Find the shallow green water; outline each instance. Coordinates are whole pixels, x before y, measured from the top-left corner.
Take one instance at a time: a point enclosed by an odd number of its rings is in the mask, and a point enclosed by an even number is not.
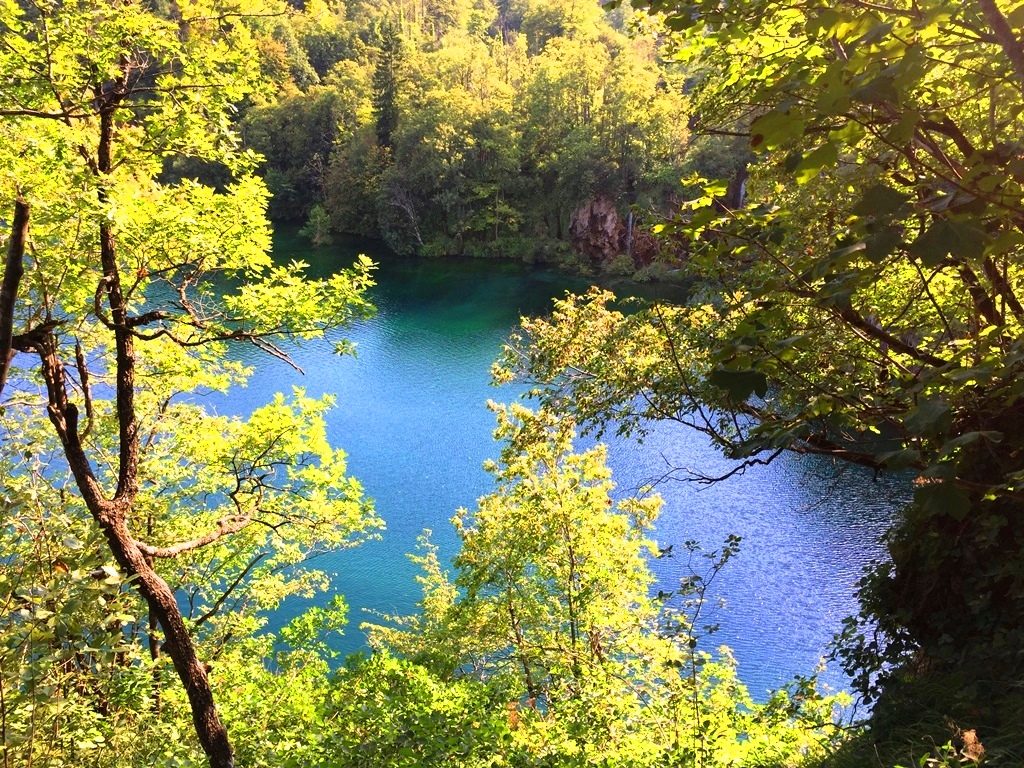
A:
[[[345,334],[358,345],[356,359],[333,356],[330,342],[308,345],[294,355],[306,373],[302,377],[280,362],[253,354],[248,359],[258,367],[250,385],[216,404],[221,411],[246,412],[268,400],[273,393],[300,384],[311,394],[332,393],[338,402],[330,417],[330,438],[349,453],[349,471],[361,480],[388,526],[381,541],[321,558],[317,565],[336,574],[333,583],[351,605],[351,622],[341,643],[342,651],[359,650],[365,641],[357,626],[372,612],[411,613],[418,595],[414,568],[406,559],[422,529],[429,528],[446,558],[454,554],[456,541],[449,521],[456,510],[491,490],[481,462],[497,454],[490,437],[494,419],[484,406],[487,399],[510,400],[520,395],[517,387],[495,388],[489,384],[489,366],[520,315],[548,312],[552,297],[585,288],[588,282],[549,270],[498,261],[400,259],[383,253],[377,244],[365,243],[361,249],[381,264],[373,296],[379,314]],[[742,552],[714,584],[727,605],[714,613],[722,628],[706,642],[707,646],[730,645],[739,660],[741,677],[757,695],[797,674],[811,673],[844,616],[856,610],[852,592],[863,565],[882,552],[878,539],[907,491],[896,481],[873,482],[870,474],[848,469],[844,473],[824,461],[788,459],[706,489],[678,481],[661,487],[666,503],[655,537],[664,545],[696,538],[712,549],[731,533],[744,536]],[[668,465],[698,467],[710,475],[729,466],[699,434],[660,425],[641,446],[628,441],[611,440],[609,457],[622,494],[664,474]],[[354,243],[310,252],[301,240],[278,235],[278,258],[303,258],[322,274],[350,262]],[[688,571],[685,556],[651,561],[663,587],[671,590]],[[303,607],[296,601],[272,618],[277,626]],[[833,670],[825,679],[838,686],[843,679]]]

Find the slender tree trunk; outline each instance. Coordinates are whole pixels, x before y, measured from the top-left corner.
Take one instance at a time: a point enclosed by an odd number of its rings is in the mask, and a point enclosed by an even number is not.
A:
[[[187,693],[197,734],[212,768],[233,768],[234,760],[227,732],[219,717],[205,667],[200,661],[172,590],[148,562],[131,535],[127,522],[127,514],[134,502],[138,489],[139,442],[137,418],[134,405],[136,356],[133,336],[129,327],[127,303],[123,294],[116,256],[116,244],[110,224],[104,219],[100,225],[101,262],[115,340],[116,358],[116,405],[119,428],[119,465],[117,489],[113,501],[89,509],[99,524],[118,563],[126,575],[137,577],[138,588],[164,632],[164,646]],[[112,171],[113,110],[104,110],[101,114],[101,136],[98,151],[98,169],[101,176]],[[105,196],[101,188],[100,203]],[[77,441],[77,425],[74,436]]]
[[[514,641],[521,666],[523,670],[525,687],[530,698],[536,700],[539,693],[538,687],[533,679],[526,640],[523,634],[520,621],[512,601],[513,597],[510,589],[507,594],[507,607],[514,636]]]
[[[48,413],[63,446],[71,470],[88,509],[98,524],[120,569],[127,578],[135,578],[137,587],[164,632],[164,644],[188,696],[197,735],[212,768],[233,768],[234,762],[227,732],[218,715],[205,667],[200,661],[172,590],[147,561],[131,534],[127,520],[133,499],[124,497],[109,500],[104,498],[101,487],[93,474],[79,437],[77,407],[68,400],[64,380],[64,368],[58,356],[56,337],[48,331],[32,339],[32,348],[39,354],[48,394]]]
[[[626,253],[627,257],[632,258],[633,240],[634,213],[631,209],[628,214],[627,220]]]
[[[15,203],[13,222],[0,293],[0,396],[2,394],[6,381],[13,352],[13,317],[16,298],[21,279],[24,273],[23,261],[28,232],[29,218],[29,206],[24,200],[18,199]]]
[[[734,211],[742,209],[744,206],[746,195],[746,186],[749,175],[749,168],[747,162],[743,162],[735,172],[728,186],[725,199],[725,204],[729,209]]]
[[[152,672],[152,711],[156,714],[160,714],[162,703],[161,689],[162,677],[159,662],[161,655],[161,642],[158,633],[158,620],[153,610],[149,608],[147,620],[148,625],[147,632],[147,637],[150,653],[150,658],[153,663]],[[147,518],[147,526],[146,531],[147,541],[153,541],[153,519],[151,515]],[[154,565],[154,559],[147,555],[146,562],[151,569]]]
[[[78,428],[78,407],[68,399],[65,368],[60,358],[58,341],[53,331],[56,323],[45,323],[14,339],[17,350],[38,353],[48,398],[48,415],[62,444],[70,468],[88,510],[98,524],[123,575],[132,579],[164,633],[164,646],[188,695],[196,733],[212,768],[233,768],[234,760],[228,734],[218,715],[206,669],[200,660],[171,588],[155,571],[131,534],[128,521],[138,491],[139,447],[138,422],[135,410],[135,369],[136,355],[127,304],[119,275],[115,236],[106,218],[99,223],[100,256],[103,275],[97,293],[96,312],[100,321],[113,332],[115,352],[115,389],[119,436],[117,487],[113,498],[107,498],[91,467]],[[82,148],[92,171],[101,181],[97,198],[102,206],[108,199],[102,182],[113,171],[114,112],[125,90],[124,80],[95,86],[95,98],[100,105],[100,133],[95,158],[90,158],[88,148]],[[101,312],[99,297],[105,293],[109,316]]]
[[[219,717],[205,667],[199,660],[194,644],[185,624],[173,592],[168,585],[146,562],[145,557],[135,544],[123,514],[112,510],[113,514],[103,515],[100,524],[115,557],[124,572],[138,577],[138,587],[164,632],[164,647],[171,659],[189,698],[195,729],[212,768],[234,768],[234,759],[227,732]]]

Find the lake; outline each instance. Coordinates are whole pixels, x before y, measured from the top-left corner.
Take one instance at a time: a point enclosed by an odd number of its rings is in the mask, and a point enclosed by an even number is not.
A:
[[[365,647],[358,625],[374,612],[403,615],[414,611],[419,594],[415,568],[407,559],[423,529],[431,529],[445,559],[454,555],[458,543],[449,519],[492,488],[481,464],[499,451],[491,438],[494,423],[485,401],[518,398],[523,388],[490,386],[489,368],[520,315],[549,312],[552,298],[587,287],[588,281],[549,269],[496,260],[417,260],[388,255],[378,243],[349,243],[313,250],[292,233],[278,233],[274,255],[280,259],[302,258],[321,276],[350,263],[356,247],[379,263],[373,297],[379,313],[343,334],[357,344],[356,358],[334,356],[331,340],[306,345],[293,353],[305,375],[251,349],[238,354],[257,367],[249,385],[213,402],[220,412],[246,413],[269,400],[274,392],[302,385],[310,395],[335,394],[338,403],[328,418],[332,443],[348,452],[350,473],[360,480],[388,527],[380,541],[318,558],[315,565],[332,573],[334,589],[344,594],[350,606],[350,623],[338,648],[346,653]],[[706,649],[730,645],[740,665],[740,676],[757,698],[795,675],[813,672],[843,618],[857,610],[853,592],[864,565],[883,553],[880,537],[908,494],[907,483],[813,458],[786,457],[711,487],[676,481],[659,486],[666,503],[654,535],[661,546],[674,545],[674,556],[651,560],[661,587],[671,591],[689,571],[682,542],[694,539],[713,550],[731,533],[743,537],[741,552],[714,582],[713,597],[725,600],[706,618],[720,623],[720,630],[702,643]],[[665,472],[669,463],[717,474],[730,466],[700,434],[669,425],[656,425],[642,445],[623,439],[606,440],[619,494],[629,494]],[[277,627],[305,606],[295,600],[271,618]],[[822,679],[832,687],[845,685],[838,669],[830,669]]]

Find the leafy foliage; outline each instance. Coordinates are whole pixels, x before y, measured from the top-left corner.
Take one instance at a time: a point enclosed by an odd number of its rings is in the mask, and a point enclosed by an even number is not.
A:
[[[373,646],[418,662],[459,692],[473,686],[499,704],[473,727],[472,735],[489,734],[488,753],[498,764],[589,765],[596,762],[610,766],[787,764],[802,754],[818,754],[834,735],[832,721],[839,699],[820,697],[811,681],[800,684],[798,701],[783,690],[764,705],[755,705],[736,677],[735,663],[724,648],[717,659],[697,649],[695,621],[705,594],[700,574],[681,588],[682,602],[676,609],[648,597],[652,578],[646,560],[654,545],[644,536],[660,508],[660,497],[627,498],[614,505],[603,446],[574,453],[572,421],[520,406],[492,406],[498,417],[497,437],[505,441],[500,461],[490,465],[497,491],[481,499],[475,512],[461,511],[454,521],[462,542],[453,581],[440,568],[435,549],[424,540],[421,615],[369,626]],[[737,553],[735,541],[714,556],[713,571]],[[467,764],[474,766],[475,752],[466,751]]]
[[[330,21],[342,36],[366,41],[364,46],[350,45],[317,87],[306,89],[306,94],[248,112],[246,141],[266,156],[265,177],[275,196],[272,213],[276,219],[302,221],[315,204],[322,204],[335,230],[382,237],[399,253],[550,256],[566,251],[573,212],[595,198],[607,199],[621,213],[653,220],[664,211],[682,171],[685,129],[679,67],[662,59],[656,34],[630,40],[623,34],[637,14],[605,17],[596,2],[567,6],[535,0],[518,9],[503,9],[488,1],[415,4],[387,3],[366,16],[349,8]],[[367,102],[360,110],[348,109],[331,125],[320,124],[324,103],[354,103],[362,98]],[[645,259],[614,242],[608,259],[622,252],[630,272]],[[305,29],[313,12],[308,10],[291,23]]]
[[[8,328],[0,342],[4,371],[2,474],[5,551],[26,558],[4,557],[0,687],[5,759],[37,764],[106,764],[119,759],[145,764],[195,753],[181,714],[190,712],[201,747],[213,766],[232,766],[232,748],[216,707],[205,659],[220,657],[233,638],[247,638],[264,624],[261,612],[323,585],[324,576],[295,567],[320,548],[346,546],[372,534],[380,524],[357,482],[346,476],[344,456],[325,441],[324,413],[330,400],[280,396],[244,419],[211,415],[193,394],[243,383],[249,371],[226,355],[229,342],[246,342],[286,360],[280,342],[313,338],[369,314],[370,263],[365,260],[325,281],[306,280],[304,263],[274,264],[270,258],[266,187],[251,172],[257,158],[240,147],[232,122],[235,103],[259,92],[258,60],[252,55],[257,21],[275,13],[274,6],[196,1],[159,14],[144,3],[0,3],[4,41],[0,54],[0,206],[22,222],[10,238],[0,313]],[[231,177],[220,187],[163,177],[164,166],[180,156],[214,164]]]
[[[834,746],[834,699],[821,698],[807,680],[754,705],[726,650],[713,657],[699,650],[700,611],[712,578],[738,550],[729,540],[670,602],[651,599],[646,532],[658,512],[656,498],[614,500],[602,447],[574,450],[575,425],[641,435],[650,419],[669,419],[703,432],[745,470],[788,450],[917,475],[915,501],[890,536],[890,557],[862,583],[863,614],[848,621],[840,653],[864,695],[877,698],[874,737],[939,685],[956,691],[941,714],[972,726],[921,763],[978,759],[979,732],[994,759],[1010,757],[1024,620],[1020,480],[1022,150],[1018,145],[1024,73],[1020,9],[1000,1],[833,4],[648,0],[653,22],[623,8],[604,18],[595,4],[447,0],[422,3],[311,0],[287,12],[272,2],[0,3],[0,208],[13,211],[1,303],[0,450],[0,725],[5,763],[41,765],[198,765],[288,765],[790,765]],[[329,400],[282,394],[243,419],[212,415],[189,394],[240,385],[249,372],[225,353],[240,341],[288,361],[285,346],[367,316],[371,266],[364,259],[326,281],[269,258],[268,186],[277,216],[306,221],[309,237],[325,243],[334,230],[380,233],[397,249],[432,254],[507,251],[531,258],[561,251],[573,212],[599,196],[649,222],[671,205],[683,167],[733,173],[732,183],[690,179],[699,196],[661,230],[696,287],[691,304],[624,307],[599,289],[559,302],[551,318],[529,321],[495,375],[529,375],[540,385],[541,409],[497,408],[502,459],[490,466],[497,489],[455,520],[463,545],[451,577],[425,539],[422,613],[372,628],[377,653],[337,668],[325,637],[345,624],[343,600],[303,614],[275,638],[262,633],[266,614],[291,595],[313,595],[327,579],[304,565],[310,555],[372,537],[380,523],[323,427]],[[714,143],[712,136],[745,137],[754,156],[747,208],[734,203],[749,149]],[[698,155],[683,155],[687,121],[703,134]],[[636,266],[628,247],[615,268]]]
[[[550,320],[529,321],[498,375],[524,373],[543,385],[543,403],[574,415],[589,428],[642,431],[648,419],[671,419],[704,432],[745,470],[787,451],[824,455],[883,471],[917,473],[915,499],[890,537],[891,562],[882,564],[862,585],[863,615],[851,624],[840,651],[868,697],[895,692],[905,678],[953,673],[953,688],[989,714],[976,716],[993,732],[1014,728],[992,699],[1020,680],[1019,635],[1024,608],[1024,562],[1019,531],[1021,309],[1020,147],[1011,137],[1019,134],[1023,76],[1019,10],[1010,3],[801,3],[656,0],[644,4],[677,33],[677,54],[701,74],[692,93],[698,131],[746,134],[756,155],[747,208],[725,205],[726,183],[710,181],[664,234],[687,243],[687,272],[699,285],[689,306],[651,306],[626,315],[601,291],[564,300]]]

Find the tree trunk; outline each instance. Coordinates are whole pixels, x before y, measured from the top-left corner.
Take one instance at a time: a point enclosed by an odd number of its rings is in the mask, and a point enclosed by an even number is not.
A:
[[[206,671],[199,658],[171,588],[147,561],[129,529],[128,518],[138,493],[139,437],[134,395],[136,352],[117,261],[117,247],[111,224],[104,218],[98,223],[102,277],[98,290],[106,294],[109,317],[96,301],[96,316],[114,335],[116,412],[119,430],[117,488],[112,498],[108,498],[92,469],[78,429],[78,407],[68,399],[65,369],[60,357],[58,340],[53,331],[55,323],[44,324],[16,338],[18,350],[38,353],[48,398],[48,414],[63,447],[70,469],[88,510],[98,524],[124,576],[132,579],[164,633],[164,646],[187,693],[197,735],[212,768],[233,768],[234,760],[227,732],[219,717]],[[90,170],[102,180],[113,171],[114,111],[125,92],[126,82],[122,80],[95,86],[95,98],[100,105],[100,132],[95,158],[89,160]],[[96,197],[102,207],[108,199],[102,182]]]
[[[977,0],[981,10],[995,37],[1012,66],[1018,82],[1018,86],[1024,94],[1024,47],[1014,33],[1007,19],[1000,10],[994,0]]]
[[[2,394],[6,381],[13,352],[13,319],[14,307],[20,282],[24,272],[23,261],[29,225],[29,206],[24,200],[15,200],[15,206],[11,234],[0,293],[0,396]]]
[[[633,238],[634,213],[631,209],[628,214],[627,221],[626,246],[626,255],[632,260]]]
[[[136,585],[164,632],[164,644],[188,696],[197,735],[212,768],[233,768],[234,762],[227,732],[218,715],[206,671],[199,659],[172,590],[149,564],[131,534],[126,520],[134,495],[106,499],[90,465],[79,437],[77,407],[67,399],[64,368],[58,356],[56,337],[49,330],[31,339],[32,349],[39,354],[43,376],[47,388],[49,417],[62,443],[70,468],[89,511],[100,527],[124,576],[136,579]],[[133,467],[127,475],[134,480],[137,467]],[[137,456],[137,450],[129,453]]]
[[[220,719],[215,704],[206,669],[200,661],[172,590],[168,585],[149,565],[130,534],[123,512],[113,507],[96,516],[116,560],[126,575],[138,577],[138,587],[164,632],[163,645],[171,659],[189,698],[195,729],[212,768],[234,768],[234,760],[226,729]]]

